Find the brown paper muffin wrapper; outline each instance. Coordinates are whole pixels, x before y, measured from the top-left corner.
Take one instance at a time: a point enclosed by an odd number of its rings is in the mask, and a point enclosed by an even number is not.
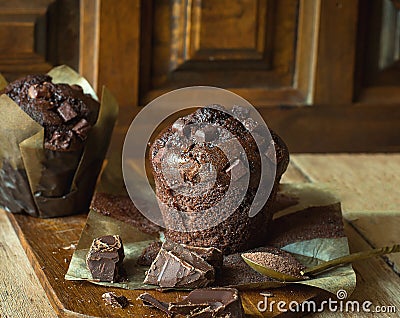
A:
[[[6,210],[13,213],[25,212],[33,216],[42,218],[64,216],[88,211],[98,176],[100,172],[108,147],[118,111],[118,105],[115,99],[107,89],[103,86],[100,109],[98,119],[89,134],[84,147],[80,151],[62,152],[52,151],[44,148],[44,128],[29,117],[18,105],[5,94],[0,96],[0,109],[2,116],[0,116],[0,206]],[[58,83],[76,84],[81,86],[85,93],[91,94],[93,98],[98,99],[93,89],[87,81],[77,73],[67,66],[63,65],[52,69],[48,74],[53,77],[53,82]],[[3,77],[0,77],[0,90],[7,84]]]

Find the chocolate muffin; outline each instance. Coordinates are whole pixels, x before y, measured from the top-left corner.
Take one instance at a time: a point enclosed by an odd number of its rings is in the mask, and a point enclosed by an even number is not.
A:
[[[289,161],[289,154],[286,145],[275,133],[271,132],[271,141],[257,136],[264,136],[261,126],[250,117],[245,108],[234,107],[233,112],[236,118],[217,104],[210,107],[200,108],[193,113],[176,121],[161,132],[150,147],[149,155],[156,188],[156,193],[166,229],[165,234],[166,238],[179,243],[198,246],[220,248],[225,255],[260,245],[265,238],[267,225],[272,216],[269,206],[274,199],[281,176],[286,169]],[[260,182],[262,170],[273,185],[270,197],[260,212],[253,217],[249,217],[249,212],[255,198]],[[262,168],[262,162],[268,166]]]
[[[81,149],[83,146],[91,127],[95,124],[98,116],[100,104],[89,95],[84,93],[81,87],[77,85],[59,84],[52,83],[52,78],[47,75],[28,75],[9,84],[0,94],[6,94],[20,106],[31,118],[44,127],[45,135],[45,148],[54,151],[75,151]]]
[[[22,150],[20,143],[35,135],[24,136],[23,132],[3,131],[3,138],[9,134],[10,146],[14,147],[15,152],[1,157],[0,164],[0,206],[6,210],[13,213],[25,212],[33,216],[46,217],[51,217],[87,211],[96,181],[102,162],[102,147],[92,150],[84,156],[89,132],[96,123],[98,119],[101,104],[89,95],[84,93],[82,88],[78,85],[58,84],[53,83],[51,75],[29,75],[10,83],[0,91],[1,96],[5,95],[15,102],[15,108],[19,107],[35,122],[42,126],[44,135],[39,144],[27,146]],[[22,126],[16,119],[15,123],[16,127]],[[85,169],[85,165],[90,165],[92,170]],[[63,200],[63,204],[59,204],[58,200]]]

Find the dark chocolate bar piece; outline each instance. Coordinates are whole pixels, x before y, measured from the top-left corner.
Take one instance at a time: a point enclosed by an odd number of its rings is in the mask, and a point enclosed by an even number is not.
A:
[[[107,292],[101,295],[106,305],[110,305],[115,308],[124,308],[128,306],[130,304],[129,303],[128,299],[124,296],[123,295],[119,296],[117,295],[113,292]]]
[[[121,280],[122,264],[124,257],[123,243],[119,235],[107,235],[94,239],[91,246],[86,259],[87,266],[91,273],[93,278],[100,281],[111,282],[115,282]]]
[[[157,256],[158,253],[161,247],[162,243],[158,241],[157,241],[150,243],[142,252],[137,261],[137,264],[143,266],[150,266]]]
[[[163,288],[181,287],[192,288],[204,287],[213,282],[215,277],[215,271],[213,267],[201,258],[198,254],[191,251],[182,245],[180,244],[169,242],[168,241],[163,243],[160,250],[147,273],[145,278],[144,283],[148,284],[157,285]]]
[[[150,305],[164,312],[169,316],[183,316],[189,318],[240,318],[244,318],[244,312],[238,291],[232,288],[206,288],[202,289],[197,289],[189,293],[185,299],[179,302],[171,303],[162,302],[147,293],[141,294],[138,299],[142,300],[145,305]]]
[[[223,263],[223,256],[222,251],[216,248],[212,247],[204,248],[206,247],[202,247],[192,246],[183,244],[181,245],[200,256],[201,258],[211,265],[216,269],[218,269],[222,267]]]
[[[137,299],[138,300],[142,300],[143,304],[146,306],[157,308],[165,313],[169,316],[171,316],[171,314],[168,309],[169,305],[168,303],[158,300],[148,293],[143,293],[142,295],[141,293]]]
[[[195,253],[212,266],[216,269],[221,268],[223,263],[223,256],[222,252],[218,249],[213,247],[203,248],[205,247],[199,247],[182,244],[182,246]],[[138,259],[137,264],[144,266],[150,266],[155,259],[161,247],[162,243],[158,241],[149,244],[142,252]]]

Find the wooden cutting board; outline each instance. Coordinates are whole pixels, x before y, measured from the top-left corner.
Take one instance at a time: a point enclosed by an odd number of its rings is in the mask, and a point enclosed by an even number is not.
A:
[[[59,316],[66,317],[114,317],[164,317],[165,315],[156,310],[142,305],[141,301],[135,300],[143,292],[139,290],[126,290],[99,286],[84,282],[65,281],[64,277],[74,250],[72,245],[77,243],[86,221],[86,215],[81,215],[51,219],[39,219],[24,215],[7,214],[14,227],[24,249],[52,305]],[[269,301],[295,301],[300,304],[305,301],[313,299],[319,301],[330,296],[326,293],[316,288],[301,285],[268,290],[246,291],[241,292],[242,303],[248,317],[301,317],[305,312],[296,313],[290,312],[283,313],[278,311],[275,305],[272,312],[268,310],[262,313],[257,308],[257,304],[265,298],[259,293],[270,293]],[[110,307],[104,304],[101,295],[108,291],[112,291],[118,294],[123,294],[130,300],[131,306],[124,309]],[[172,292],[162,293],[151,289],[149,293],[164,301],[177,301],[188,293],[182,292]]]

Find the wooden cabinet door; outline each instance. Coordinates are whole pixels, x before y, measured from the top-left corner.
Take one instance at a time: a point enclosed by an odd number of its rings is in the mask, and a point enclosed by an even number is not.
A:
[[[45,73],[54,65],[67,64],[78,70],[79,65],[79,0],[16,0],[10,1],[0,0],[0,72],[10,81],[22,76],[32,73]]]
[[[369,1],[353,0],[82,0],[24,0],[8,1],[0,0],[0,69],[10,80],[20,74],[45,71],[54,64],[67,63],[80,71],[99,91],[105,83],[120,101],[121,109],[116,135],[120,144],[133,116],[152,99],[175,88],[193,85],[212,85],[232,90],[250,101],[264,117],[268,125],[284,138],[292,152],[400,151],[400,115],[399,24],[398,1],[384,0]]]
[[[297,25],[298,1],[288,0],[242,0],[238,1],[226,0],[156,0],[143,2],[143,31],[143,40],[141,50],[141,69],[139,99],[139,104],[145,104],[156,96],[175,88],[194,85],[207,85],[227,88],[238,93],[254,104],[264,106],[278,104],[304,104],[305,96],[294,86],[295,48]]]

